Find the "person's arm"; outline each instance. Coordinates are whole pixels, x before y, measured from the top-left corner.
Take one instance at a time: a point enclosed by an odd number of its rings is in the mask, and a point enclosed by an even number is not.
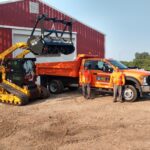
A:
[[[83,82],[82,79],[83,71],[80,71],[79,74],[79,83],[83,84],[81,83]]]
[[[92,79],[92,75],[90,69],[89,72],[89,79],[91,85]]]
[[[110,86],[113,86],[113,74],[111,74],[110,79]]]
[[[122,74],[122,80],[124,86],[125,84],[125,76],[126,75]]]

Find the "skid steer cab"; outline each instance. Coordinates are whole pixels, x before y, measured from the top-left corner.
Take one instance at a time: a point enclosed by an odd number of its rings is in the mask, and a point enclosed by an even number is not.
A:
[[[82,70],[84,66],[89,66],[90,71],[91,69],[92,77],[92,87],[102,91],[110,92],[113,88],[110,84],[110,77],[111,75],[116,69],[117,68],[125,74],[125,79],[126,79],[124,88],[123,93],[123,99],[129,102],[135,101],[138,97],[143,97],[144,94],[149,94],[150,92],[150,72],[137,69],[130,69],[126,66],[120,62],[112,59],[106,59],[91,58],[87,59],[83,59],[81,68]]]
[[[29,58],[19,59],[15,58],[17,59],[9,59],[5,60],[4,65],[5,63],[6,71],[6,80],[12,82],[10,83],[15,83],[17,85],[21,87],[25,85],[29,87],[36,86],[35,82],[36,80],[35,67],[35,63],[36,59],[34,58]]]

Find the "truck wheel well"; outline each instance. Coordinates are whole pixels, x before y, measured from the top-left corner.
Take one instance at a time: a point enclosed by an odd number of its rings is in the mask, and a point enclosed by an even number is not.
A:
[[[135,86],[135,87],[139,92],[140,88],[140,85],[138,83],[131,80],[126,80],[126,85],[131,85]]]
[[[142,92],[141,87],[139,81],[133,78],[127,77],[126,79],[126,83],[124,84],[128,85],[132,85],[136,87],[134,88],[136,88],[138,92],[138,96],[141,96],[142,98]]]
[[[126,80],[126,85],[134,85],[135,87],[136,83],[135,82],[130,80]]]

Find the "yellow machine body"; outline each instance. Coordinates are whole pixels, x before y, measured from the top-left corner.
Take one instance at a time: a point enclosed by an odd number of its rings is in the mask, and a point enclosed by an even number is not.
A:
[[[6,75],[7,69],[4,64],[4,62],[6,58],[6,56],[10,54],[15,51],[15,50],[20,49],[22,50],[20,54],[15,57],[18,58],[23,59],[25,55],[29,53],[31,51],[26,48],[28,48],[26,43],[22,42],[18,42],[20,43],[17,43],[0,54],[0,59],[1,63],[0,68],[1,79],[0,84],[0,102],[12,104],[17,105],[23,105],[28,103],[29,99],[32,99],[34,96],[34,99],[41,98],[46,98],[50,95],[49,94],[46,88],[38,86],[37,85],[35,89],[32,90],[35,92],[31,92],[30,88],[29,90],[28,87],[29,86],[23,86],[21,87],[10,81],[6,79]]]

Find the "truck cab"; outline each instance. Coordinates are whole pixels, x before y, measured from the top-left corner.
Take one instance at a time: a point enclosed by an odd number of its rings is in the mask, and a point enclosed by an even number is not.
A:
[[[91,86],[94,88],[106,91],[106,90],[111,91],[109,90],[113,90],[113,88],[110,84],[110,78],[111,74],[115,71],[116,68],[118,68],[125,74],[125,78],[126,80],[123,92],[123,96],[126,101],[135,101],[138,97],[142,97],[145,93],[150,93],[150,72],[142,70],[134,69],[130,69],[126,66],[120,62],[112,59],[104,59],[94,58],[90,58],[88,59],[84,59],[82,60],[82,64],[80,70],[84,69],[85,68],[83,67],[88,65],[92,75],[92,81]]]

